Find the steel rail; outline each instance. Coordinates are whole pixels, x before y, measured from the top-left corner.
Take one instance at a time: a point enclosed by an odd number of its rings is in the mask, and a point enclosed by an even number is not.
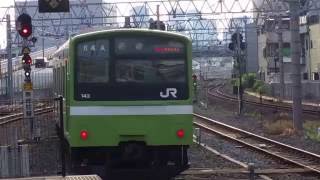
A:
[[[266,103],[247,100],[243,100],[244,103],[253,105],[263,107],[275,109],[281,109],[289,111],[292,111],[292,107],[290,106],[273,104],[269,103]],[[213,97],[219,98],[220,99],[232,101],[237,102],[238,100],[237,98],[223,93],[218,89],[221,87],[216,87],[208,90],[208,94]],[[317,110],[303,109],[303,113],[315,115],[320,115],[320,111]]]
[[[246,171],[243,171],[247,174],[251,173],[250,172],[250,165],[246,163],[239,161],[225,154],[223,154],[219,152],[215,149],[214,149],[206,144],[199,142],[198,143],[195,139],[194,142],[195,143],[199,145],[199,146],[216,155],[230,162],[240,166],[241,167]],[[265,175],[260,174],[259,177],[265,180],[272,180],[271,178]],[[191,168],[186,171],[191,170],[196,168]],[[200,170],[198,171],[201,171],[201,167]],[[183,172],[182,174],[184,174]]]
[[[21,112],[23,109],[23,102],[21,101],[17,101],[19,102],[14,102],[14,104],[8,105],[0,105],[0,121],[1,123],[1,118],[4,118],[8,116],[17,114],[17,112]],[[40,109],[41,107],[45,107],[45,105],[35,105],[35,108]],[[37,100],[42,100],[40,99],[39,99]],[[49,105],[47,104],[46,104],[47,106]]]
[[[20,120],[23,118],[23,113],[18,113],[14,114],[6,116],[0,117],[0,126]],[[53,111],[53,107],[45,107],[47,108],[36,109],[35,111],[35,115],[43,114],[46,113],[51,112]]]
[[[225,124],[209,118],[202,116],[198,114],[193,114],[196,118],[205,122],[201,123],[197,121],[194,121],[194,125],[204,129],[210,132],[218,135],[224,138],[237,142],[255,150],[259,151],[285,161],[296,165],[310,170],[319,174],[320,174],[320,155],[297,148],[262,136],[257,135],[247,131]],[[258,145],[264,144],[263,148]]]

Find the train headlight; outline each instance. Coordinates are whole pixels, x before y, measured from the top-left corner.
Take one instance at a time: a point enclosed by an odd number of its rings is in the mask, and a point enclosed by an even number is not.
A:
[[[83,140],[87,140],[88,136],[88,131],[84,130],[83,129],[80,133],[80,138]]]
[[[176,131],[176,133],[177,137],[182,138],[184,137],[185,133],[183,129],[180,129]]]

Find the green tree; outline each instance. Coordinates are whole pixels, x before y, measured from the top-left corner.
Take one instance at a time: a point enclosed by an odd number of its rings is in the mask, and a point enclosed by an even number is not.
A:
[[[244,89],[249,88],[253,88],[254,85],[256,81],[256,75],[253,73],[246,73],[248,74],[244,74],[242,77],[242,84]]]
[[[260,80],[256,80],[254,84],[252,89],[257,93],[259,93],[260,98],[260,102],[262,102],[262,94],[266,94],[268,90],[268,88],[266,84],[262,81]]]

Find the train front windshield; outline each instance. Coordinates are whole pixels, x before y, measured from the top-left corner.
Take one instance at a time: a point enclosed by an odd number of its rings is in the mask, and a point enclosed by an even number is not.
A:
[[[166,38],[144,37],[122,37],[108,39],[82,42],[77,45],[77,55],[75,60],[76,64],[75,99],[78,100],[110,101],[121,100],[180,100],[188,98],[187,60],[185,45],[181,42]]]

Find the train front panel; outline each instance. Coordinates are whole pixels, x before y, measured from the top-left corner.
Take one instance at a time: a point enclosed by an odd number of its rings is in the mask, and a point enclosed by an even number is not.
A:
[[[120,142],[140,141],[149,146],[172,145],[188,145],[192,143],[192,99],[191,76],[191,43],[189,39],[180,35],[158,31],[140,30],[115,30],[87,34],[76,37],[72,40],[69,49],[70,70],[68,83],[70,87],[68,93],[66,131],[68,141],[71,147],[90,147],[119,146]]]

